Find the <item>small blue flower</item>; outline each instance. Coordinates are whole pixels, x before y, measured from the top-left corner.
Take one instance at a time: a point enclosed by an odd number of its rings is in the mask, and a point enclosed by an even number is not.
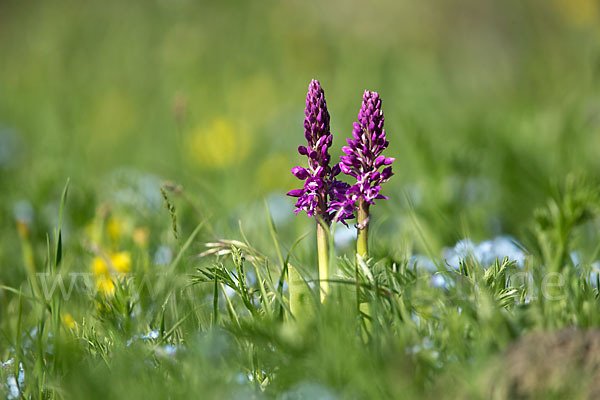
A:
[[[499,236],[492,240],[491,251],[486,253],[484,251],[487,246],[481,247],[485,242],[484,242],[478,246],[478,256],[483,264],[488,265],[492,264],[497,259],[501,260],[505,257],[508,257],[512,261],[516,261],[516,264],[520,267],[524,267],[525,258],[526,256],[524,252],[519,246],[517,241],[513,238],[509,236]],[[487,256],[487,259],[483,256]]]
[[[410,257],[409,262],[409,266],[415,266],[418,268],[422,268],[430,272],[434,272],[438,270],[434,262],[428,257],[424,255],[416,254]]]
[[[430,282],[433,287],[446,289],[450,286],[446,280],[441,274],[437,273],[433,275],[432,276]]]
[[[457,271],[460,267],[460,261],[465,259],[469,257],[473,257],[475,254],[476,245],[474,243],[471,239],[462,239],[456,243],[456,245],[452,248],[448,248],[444,249],[443,254],[443,258],[448,265]]]
[[[452,248],[446,248],[443,252],[443,257],[447,264],[455,269],[459,269],[460,261],[468,258],[472,258],[477,262],[486,267],[494,263],[496,259],[501,260],[507,257],[512,261],[515,261],[519,267],[523,267],[526,256],[523,250],[517,244],[516,240],[509,236],[500,236],[493,239],[484,241],[477,245],[470,239],[462,239]]]
[[[146,340],[151,339],[155,340],[158,339],[159,335],[159,331],[157,330],[153,330],[148,333],[149,334],[141,335],[141,336],[142,339]]]
[[[168,246],[164,245],[160,245],[157,249],[154,256],[154,264],[160,266],[166,266],[170,264],[173,255],[171,250]]]

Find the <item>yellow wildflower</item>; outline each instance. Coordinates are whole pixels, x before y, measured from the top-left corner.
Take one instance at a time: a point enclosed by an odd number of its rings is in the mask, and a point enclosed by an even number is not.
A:
[[[106,261],[101,257],[95,257],[92,262],[91,269],[95,277],[97,290],[107,296],[113,296],[115,291],[115,286],[113,278],[113,274],[111,274],[111,268],[114,268],[114,272],[121,274],[129,272],[131,268],[131,257],[129,252],[118,252],[110,255],[110,268]]]
[[[111,276],[107,276],[103,277],[100,277],[96,279],[96,288],[98,291],[106,296],[113,296],[115,292],[115,285],[113,281],[110,277]]]
[[[130,271],[131,267],[131,257],[129,252],[118,252],[113,254],[111,258],[111,262],[117,272],[122,273],[126,273]]]
[[[119,273],[126,273],[130,271],[131,267],[131,256],[129,252],[123,251],[125,252],[118,252],[111,255],[110,259],[111,267],[114,267],[114,270]],[[97,277],[110,276],[111,272],[105,260],[101,257],[95,257],[92,263],[92,267],[91,267],[93,274]]]
[[[61,318],[62,321],[65,326],[71,329],[75,329],[76,327],[76,323],[73,317],[68,313],[66,313],[62,315]]]
[[[96,289],[100,292],[106,296],[112,296],[115,290],[114,286],[114,282],[112,280],[109,268],[105,260],[101,257],[95,257],[92,262],[91,269],[95,277],[96,283]]]
[[[188,139],[188,143],[189,155],[193,161],[205,167],[214,168],[223,168],[242,161],[248,153],[250,142],[248,135],[243,130],[233,126],[231,122],[223,118],[216,118],[208,127],[200,126],[194,131]]]
[[[110,274],[107,263],[105,261],[102,257],[95,257],[92,262],[92,267],[91,267],[93,274],[97,277],[101,277],[110,275]]]

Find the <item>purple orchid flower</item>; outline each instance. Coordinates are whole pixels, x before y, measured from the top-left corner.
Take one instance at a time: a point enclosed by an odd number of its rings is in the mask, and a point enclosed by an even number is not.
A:
[[[347,201],[351,204],[355,204],[361,198],[370,204],[374,204],[374,199],[388,199],[380,193],[381,184],[388,181],[393,174],[391,165],[395,159],[386,157],[380,153],[389,146],[383,127],[384,123],[384,117],[381,107],[381,100],[377,92],[364,91],[362,107],[358,115],[358,122],[354,122],[352,139],[347,139],[348,145],[341,148],[345,155],[341,157],[340,169],[346,174],[356,178],[356,183],[347,190]],[[382,166],[383,170],[379,171]]]
[[[373,204],[375,199],[388,199],[380,193],[382,183],[387,182],[393,174],[391,165],[395,159],[386,157],[382,153],[389,145],[383,128],[384,124],[384,117],[382,109],[382,103],[378,93],[365,90],[363,97],[362,105],[358,115],[358,122],[354,123],[353,128],[352,139],[347,139],[348,145],[341,148],[345,155],[341,156],[340,169],[346,174],[355,178],[357,182],[345,191],[346,202],[343,206],[344,210],[357,209],[358,232],[357,243],[357,254],[363,257],[368,256],[367,236],[369,217],[369,206]]]
[[[333,220],[337,212],[342,209],[337,219],[343,222],[353,216],[353,211],[346,198],[346,192],[350,186],[336,179],[341,170],[338,164],[330,167],[330,155],[328,150],[332,143],[332,135],[330,131],[330,116],[328,111],[323,89],[317,80],[312,80],[309,86],[306,101],[304,125],[307,146],[298,146],[298,152],[308,157],[308,167],[292,167],[292,174],[304,182],[303,188],[290,191],[287,195],[298,198],[295,207],[296,214],[304,210],[309,217],[318,216],[328,224]]]

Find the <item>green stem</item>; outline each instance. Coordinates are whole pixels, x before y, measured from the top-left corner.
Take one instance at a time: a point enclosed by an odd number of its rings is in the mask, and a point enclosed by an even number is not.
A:
[[[323,302],[327,293],[329,292],[329,242],[327,230],[325,226],[325,222],[317,220],[317,237],[318,257],[319,273],[320,295],[321,302]]]
[[[362,197],[359,201],[359,206],[357,220],[358,224],[357,241],[357,255],[364,259],[368,258],[368,244],[369,204]]]
[[[357,224],[358,228],[357,235],[356,260],[357,276],[358,278],[359,258],[365,261],[368,257],[368,235],[369,213],[369,204],[364,199],[360,198],[357,219]],[[361,332],[363,340],[367,340],[371,331],[371,323],[368,317],[371,316],[369,303],[361,303],[360,298],[360,288],[358,285],[356,295],[359,314],[362,313],[367,317],[363,319],[364,325],[361,325]]]

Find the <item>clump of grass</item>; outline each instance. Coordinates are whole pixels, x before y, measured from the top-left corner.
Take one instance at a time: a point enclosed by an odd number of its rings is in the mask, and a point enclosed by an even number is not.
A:
[[[38,295],[32,285],[4,289],[8,309],[13,307],[18,318],[4,329],[11,348],[4,350],[2,375],[7,389],[25,397],[122,397],[125,386],[139,397],[186,396],[203,391],[214,397],[328,396],[365,398],[428,397],[440,394],[488,393],[487,372],[499,357],[509,363],[520,351],[504,349],[529,332],[552,328],[597,326],[599,316],[598,290],[589,268],[569,260],[562,252],[545,252],[551,237],[564,241],[565,252],[580,251],[581,236],[598,217],[594,192],[587,183],[568,181],[556,197],[532,219],[530,250],[524,262],[498,256],[491,264],[481,264],[481,259],[467,254],[455,268],[437,259],[433,272],[407,259],[388,256],[358,263],[346,254],[334,258],[339,271],[329,280],[328,300],[321,304],[318,293],[318,275],[297,253],[305,234],[289,245],[283,244],[267,208],[266,218],[271,243],[260,250],[242,229],[237,238],[208,241],[197,257],[192,255],[206,224],[197,224],[168,266],[156,267],[145,257],[132,257],[130,273],[115,281],[112,296],[98,296],[95,286],[75,283],[68,297],[58,284],[50,291],[53,282],[76,268],[76,259],[93,257],[83,247],[47,245],[46,278],[50,285]],[[494,380],[502,390],[532,393],[516,371],[505,380]],[[568,385],[542,393],[579,394],[578,377],[568,375]],[[560,357],[576,362],[583,353],[579,345]],[[357,319],[356,300],[367,307],[368,313]],[[556,216],[540,220],[540,215]]]

